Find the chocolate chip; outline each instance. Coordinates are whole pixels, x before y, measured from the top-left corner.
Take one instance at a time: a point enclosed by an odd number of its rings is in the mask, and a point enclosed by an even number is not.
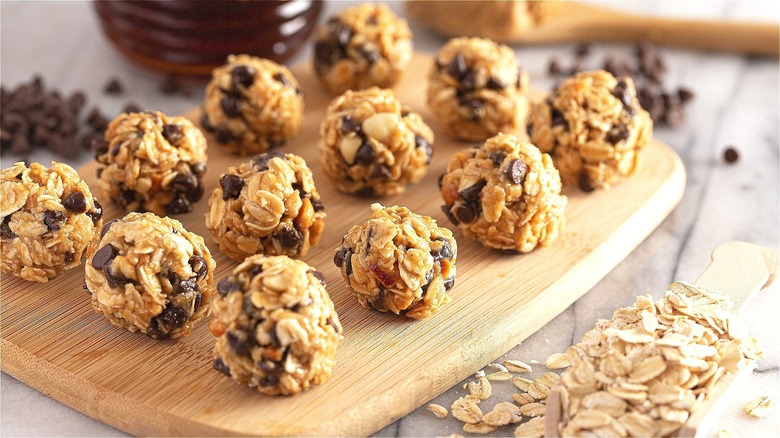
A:
[[[561,125],[563,126],[567,126],[567,122],[563,114],[554,107],[551,106],[551,124],[553,127]]]
[[[625,126],[621,125],[612,128],[606,135],[606,140],[612,144],[616,144],[629,138],[629,131]]]
[[[271,151],[266,153],[257,155],[253,158],[253,165],[260,171],[267,171],[269,168],[269,163],[272,159],[277,158],[286,159],[285,155],[281,152],[277,151]]]
[[[320,73],[322,73],[323,69],[331,64],[331,58],[333,58],[334,54],[338,52],[338,49],[333,46],[330,42],[324,41],[318,41],[315,45],[315,70]]]
[[[138,104],[134,102],[130,102],[126,103],[122,110],[122,112],[127,113],[139,113],[143,111],[142,107]]]
[[[44,213],[43,221],[49,230],[54,231],[61,229],[62,223],[66,221],[67,217],[63,212],[51,210],[45,210]]]
[[[126,189],[121,189],[118,196],[117,201],[124,207],[128,206],[136,200],[137,194],[134,190]]]
[[[342,247],[338,249],[334,255],[333,261],[335,266],[341,268],[344,262],[346,254],[347,249]]]
[[[178,173],[171,181],[169,187],[175,191],[185,193],[192,191],[196,189],[198,185],[198,178],[191,174]]]
[[[731,164],[737,162],[739,158],[739,154],[737,150],[737,149],[732,146],[730,146],[725,149],[723,154],[723,158],[727,163]]]
[[[85,195],[81,192],[72,192],[63,202],[63,206],[68,210],[78,214],[83,213],[87,210],[87,207]]]
[[[358,50],[362,57],[371,65],[373,64],[382,58],[382,55],[378,52],[374,50],[369,50],[361,46]]]
[[[215,138],[218,143],[224,144],[229,143],[239,138],[226,127],[222,127],[217,130],[215,134]]]
[[[447,73],[456,80],[460,80],[465,73],[467,68],[464,56],[460,53],[456,53],[456,54],[447,66]]]
[[[633,106],[630,92],[627,84],[624,79],[621,78],[613,89],[611,93],[621,102],[625,110],[632,114],[633,114]]]
[[[294,228],[289,228],[282,231],[280,237],[280,241],[283,246],[288,248],[292,248],[297,247],[300,243],[302,239],[301,233]]]
[[[78,114],[83,108],[86,102],[86,94],[82,91],[75,91],[70,97],[67,102],[67,105],[71,112]]]
[[[214,128],[209,119],[206,113],[204,111],[201,116],[200,123],[204,130],[208,132],[213,132]]]
[[[250,87],[254,82],[254,78],[256,71],[253,67],[244,65],[240,65],[235,67],[231,71],[231,77],[234,87],[238,88],[240,86],[246,88]]]
[[[330,38],[336,41],[340,48],[344,48],[347,46],[353,35],[353,31],[349,26],[344,23],[340,21],[333,22],[333,27],[330,33]]]
[[[483,115],[484,111],[483,110],[483,102],[477,98],[470,99],[464,100],[459,103],[469,109],[472,115],[472,120],[476,120],[480,119]]]
[[[170,143],[175,146],[183,136],[183,130],[182,125],[178,124],[165,124],[162,129],[162,133],[164,138]]]
[[[124,287],[125,284],[130,283],[136,283],[126,278],[120,274],[114,275],[111,270],[111,262],[103,266],[103,272],[109,287],[114,288]]]
[[[502,164],[505,159],[507,155],[503,151],[499,151],[495,150],[497,151],[493,151],[489,154],[489,158],[494,165],[494,166],[498,167]]]
[[[522,184],[524,180],[528,170],[528,166],[524,162],[520,160],[512,160],[507,166],[504,173],[506,179],[514,184]]]
[[[454,215],[449,206],[446,205],[442,205],[441,208],[442,210],[448,218],[453,224],[458,225],[460,222],[455,215]]]
[[[415,133],[415,144],[416,148],[421,148],[425,151],[426,157],[426,163],[430,163],[433,154],[433,150],[431,146],[429,141],[423,137]]]
[[[240,330],[229,330],[226,335],[229,344],[236,354],[241,355],[250,355],[252,347],[254,343],[254,337],[249,335],[246,331]]]
[[[190,257],[188,262],[190,265],[192,270],[198,278],[205,278],[208,272],[208,265],[205,260],[201,255],[195,254]]]
[[[578,187],[582,190],[587,193],[594,191],[596,187],[593,184],[585,171],[581,171],[579,175],[578,180]]]
[[[591,54],[593,48],[593,44],[589,42],[584,42],[579,44],[578,44],[575,50],[576,55],[582,57],[583,57],[587,56]]]
[[[446,279],[445,279],[443,283],[444,289],[447,291],[451,290],[454,286],[455,282],[455,277],[451,277]]]
[[[464,201],[469,202],[478,201],[480,198],[480,193],[482,189],[486,186],[487,182],[486,180],[481,180],[458,192],[459,195]]]
[[[426,272],[423,285],[422,285],[421,289],[423,293],[423,294],[427,293],[428,288],[434,276],[434,271],[435,270],[431,269]]]
[[[191,212],[193,209],[191,202],[187,199],[183,197],[174,197],[165,207],[166,213],[171,214],[181,214]]]
[[[223,191],[223,195],[222,196],[223,200],[233,199],[237,199],[239,196],[241,191],[245,184],[244,180],[238,175],[231,174],[224,174],[220,179],[220,185]]]
[[[363,165],[367,165],[371,164],[376,156],[374,149],[368,141],[364,141],[358,149],[355,158],[355,163]]]
[[[170,302],[160,316],[163,323],[172,328],[177,328],[181,327],[185,325],[189,317],[188,311],[177,306]]]
[[[249,273],[250,277],[254,277],[259,274],[263,272],[263,268],[262,265],[255,265],[250,268]]]
[[[218,357],[214,359],[212,363],[212,367],[216,370],[228,376],[230,376],[230,370],[229,368],[222,359]]]
[[[202,177],[205,173],[207,168],[205,164],[203,163],[197,163],[193,164],[190,164],[190,168],[192,173],[198,177]]]
[[[692,100],[695,96],[693,92],[689,89],[684,87],[681,87],[677,89],[677,93],[680,100],[682,104],[685,104]]]
[[[91,148],[97,160],[99,156],[108,152],[108,143],[101,138],[97,137],[98,138],[92,137],[91,140]]]
[[[476,87],[476,71],[472,69],[468,69],[462,76],[460,80],[460,84],[462,89],[468,91],[473,91]]]
[[[352,260],[353,251],[350,249],[348,249],[344,256],[345,268],[345,272],[347,276],[348,276],[352,275],[353,271]]]
[[[170,271],[168,275],[169,281],[171,282],[172,290],[171,294],[173,295],[184,294],[192,292],[200,289],[197,283],[197,277],[193,277],[185,279],[183,279],[171,271]]]
[[[95,269],[101,269],[108,264],[116,257],[117,253],[116,249],[112,245],[108,244],[98,250],[94,255],[92,259],[91,264]]]
[[[358,134],[362,133],[362,128],[361,123],[356,121],[349,115],[344,115],[341,120],[341,132],[344,134],[348,134],[353,132]]]
[[[273,386],[279,383],[279,376],[275,374],[270,374],[272,375],[267,375],[261,378],[259,382],[260,386],[266,387]]]
[[[94,211],[87,211],[86,213],[92,220],[93,224],[98,222],[103,216],[103,210],[102,206],[97,199],[93,199],[94,207]]]
[[[227,96],[222,98],[220,102],[221,107],[225,114],[229,117],[237,117],[241,115],[241,104],[240,100],[232,96]]]
[[[9,223],[12,215],[7,215],[0,223],[0,237],[4,239],[12,239],[18,237],[10,228]]]
[[[324,274],[316,270],[312,270],[311,273],[323,286],[326,285],[326,280]]]
[[[392,174],[390,168],[385,164],[381,164],[374,166],[372,171],[369,176],[376,179],[382,179],[386,180],[391,178]]]
[[[486,84],[487,88],[494,90],[502,90],[506,88],[507,84],[506,84],[499,79],[495,77],[491,76]]]
[[[324,203],[319,198],[317,199],[312,198],[311,201],[314,211],[317,212],[324,211],[325,209]]]
[[[434,242],[438,241],[442,243],[437,250],[431,250],[431,254],[434,258],[434,262],[443,259],[451,259],[453,255],[450,245],[446,238],[442,237],[438,237],[434,239]]]
[[[471,223],[476,220],[480,212],[478,208],[482,208],[478,202],[472,203],[463,203],[458,206],[455,212],[455,214],[460,222],[467,223]]]
[[[101,240],[110,229],[113,224],[118,221],[118,219],[114,219],[105,223],[102,228],[100,236]]]
[[[123,93],[123,87],[121,83],[118,78],[115,77],[110,79],[108,83],[106,83],[103,89],[106,94],[118,95]]]
[[[234,276],[230,276],[224,278],[218,283],[217,288],[218,293],[222,296],[226,296],[232,292],[241,290],[241,284]]]

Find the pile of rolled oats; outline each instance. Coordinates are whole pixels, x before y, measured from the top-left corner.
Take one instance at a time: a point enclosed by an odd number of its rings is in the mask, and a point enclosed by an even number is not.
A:
[[[683,282],[672,283],[663,298],[654,303],[649,295],[639,296],[634,306],[618,309],[612,319],[598,322],[595,327],[584,335],[582,341],[565,352],[571,366],[561,377],[561,421],[558,426],[559,433],[565,436],[586,435],[672,436],[706,398],[709,391],[724,374],[738,371],[763,355],[755,339],[747,337],[746,325],[731,311],[733,304],[723,295]]]

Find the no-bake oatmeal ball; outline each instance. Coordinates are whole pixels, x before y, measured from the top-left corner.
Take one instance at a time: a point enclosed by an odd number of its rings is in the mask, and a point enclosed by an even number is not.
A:
[[[305,255],[311,246],[318,243],[324,227],[324,206],[315,187],[312,173],[303,158],[291,153],[284,154],[276,151],[258,155],[251,160],[231,168],[220,177],[219,184],[209,197],[209,211],[206,215],[206,224],[222,252],[239,262],[254,254],[286,255],[294,257]]]
[[[430,72],[427,98],[428,104],[438,119],[447,135],[463,141],[482,141],[500,132],[514,132],[524,129],[528,110],[528,74],[522,70],[513,50],[509,47],[487,39],[459,37],[450,40],[437,54]]]
[[[129,213],[123,218],[107,222],[101,232],[101,236],[90,245],[85,271],[85,286],[91,294],[92,306],[96,312],[104,314],[112,324],[125,328],[132,332],[139,331],[155,339],[176,338],[190,333],[194,323],[209,314],[215,263],[201,236],[187,231],[179,221],[149,213]]]
[[[330,103],[320,129],[319,151],[323,170],[337,189],[345,193],[367,195],[390,196],[404,192],[407,184],[416,183],[426,174],[432,155],[433,133],[418,114],[401,105],[391,90],[373,87],[366,90],[345,92]]]
[[[565,224],[564,211],[568,198],[561,195],[561,181],[549,155],[541,153],[538,148],[510,134],[499,134],[487,140],[482,146],[458,152],[448,163],[445,174],[441,177],[440,186],[444,203],[442,210],[454,224],[459,225],[468,238],[479,240],[484,246],[506,251],[526,253],[541,245],[546,246],[553,242]]]
[[[324,86],[335,95],[348,90],[364,89],[373,86],[385,88],[392,87],[400,78],[410,63],[412,55],[412,35],[406,21],[397,17],[387,6],[379,4],[362,4],[347,9],[331,19],[319,29],[314,52],[314,69]]]
[[[227,151],[234,154],[253,155],[283,145],[298,134],[301,128],[304,106],[303,92],[293,74],[284,66],[269,60],[246,55],[230,55],[226,64],[214,70],[212,79],[207,86],[201,123],[205,130],[214,134],[215,139]]]
[[[34,162],[28,167],[22,162],[18,162],[0,172],[0,248],[2,252],[2,271],[26,280],[44,283],[65,271],[79,265],[91,241],[102,225],[103,207],[92,195],[90,189],[73,168],[63,163],[53,162],[50,168]]]
[[[416,319],[425,318],[436,312],[451,299],[447,292],[454,286],[456,270],[457,244],[450,230],[438,226],[434,219],[416,214],[404,207],[394,206],[388,208],[376,203],[371,206],[373,212],[368,220],[349,229],[334,257],[334,264],[340,268],[348,287],[357,297],[362,306],[384,312],[392,312]]]
[[[170,117],[161,112],[122,113],[110,123],[104,135],[104,141],[97,144],[94,155],[100,165],[98,169],[98,189],[105,198],[114,200],[127,211],[153,212],[159,215],[188,213],[193,210],[193,204],[201,199],[204,192],[201,179],[206,170],[206,140],[201,131],[187,118],[176,116]]]
[[[342,337],[342,328],[332,302],[326,290],[324,276],[305,263],[285,256],[272,256],[256,255],[246,259],[218,284],[218,292],[212,303],[214,314],[209,326],[216,339],[213,367],[240,383],[248,385],[267,395],[293,395],[325,382],[330,376],[335,363],[336,349]]]
[[[562,82],[546,100],[534,104],[528,127],[531,140],[543,152],[550,153],[565,185],[578,185],[582,190],[607,189],[624,177],[634,173],[638,165],[641,150],[651,138],[653,123],[648,113],[640,106],[632,79],[628,77],[615,78],[611,73],[600,71],[580,73]]]

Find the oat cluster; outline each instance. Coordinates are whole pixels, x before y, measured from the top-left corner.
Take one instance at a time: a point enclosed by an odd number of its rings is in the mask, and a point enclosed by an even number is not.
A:
[[[209,198],[209,210],[206,214],[206,223],[221,251],[238,262],[251,255],[258,254],[304,256],[311,246],[318,243],[324,228],[325,211],[323,203],[315,186],[312,173],[303,158],[295,154],[272,151],[256,156],[251,160],[230,168],[219,178],[219,183]]]
[[[454,286],[456,270],[457,244],[450,230],[438,226],[435,220],[427,216],[417,215],[406,208],[397,206],[385,207],[375,203],[371,206],[372,214],[368,220],[349,229],[334,257],[334,262],[346,280],[347,288],[353,292],[364,307],[386,312],[392,312],[416,319],[428,317],[451,299],[447,292]]]
[[[127,211],[152,212],[160,216],[187,213],[193,211],[193,204],[201,199],[204,192],[201,179],[206,170],[206,138],[186,117],[170,117],[160,112],[144,112],[140,113],[122,113],[109,124],[104,136],[105,142],[99,144],[94,154],[99,164],[97,188],[105,199],[111,199]]]
[[[617,78],[605,71],[600,71],[580,73],[561,82],[546,100],[533,104],[528,129],[531,140],[542,152],[550,153],[565,185],[578,185],[582,190],[607,189],[623,178],[635,172],[639,162],[641,150],[651,140],[653,123],[648,113],[640,105],[634,84],[630,77]]]
[[[304,108],[303,92],[293,74],[284,66],[269,60],[248,55],[230,55],[226,64],[214,70],[206,91],[201,122],[204,129],[213,134],[217,142],[228,152],[233,154],[252,155],[283,145],[298,134],[301,128]]]
[[[433,132],[418,114],[403,106],[391,90],[373,87],[363,91],[348,91],[333,100],[328,107],[320,128],[319,150],[323,171],[338,190],[345,193],[367,195],[390,196],[405,192],[407,185],[420,181],[426,173],[432,156]]]
[[[513,50],[509,47],[487,39],[462,37],[450,40],[436,55],[429,77],[427,102],[447,135],[462,141],[482,141],[501,132],[512,133],[524,129],[528,110],[528,74],[522,70]]]
[[[218,291],[212,302],[214,315],[208,327],[216,338],[214,367],[238,382],[255,388],[265,395],[292,395],[308,389],[312,385],[319,385],[329,378],[335,363],[336,349],[342,337],[342,328],[332,302],[325,288],[325,277],[306,263],[283,256],[272,256],[257,255],[248,258],[241,263],[226,277],[219,282]]]
[[[179,221],[166,217],[159,217],[152,213],[130,213],[123,218],[107,222],[96,239],[90,245],[85,270],[85,287],[91,295],[92,306],[96,312],[104,314],[111,323],[135,333],[139,331],[155,339],[174,338],[190,334],[195,322],[209,314],[213,285],[213,277],[216,264],[201,237],[186,230]]]
[[[706,398],[709,391],[725,374],[735,372],[763,356],[754,339],[747,337],[746,325],[731,309],[734,305],[723,295],[681,281],[672,284],[664,297],[654,303],[649,295],[638,297],[634,306],[618,309],[610,320],[601,321],[583,336],[583,341],[567,349],[566,356],[571,366],[562,376],[561,400],[562,416],[557,430],[564,436],[606,435],[611,436],[672,436]]]
[[[348,8],[326,22],[318,31],[314,51],[314,69],[322,84],[333,94],[340,94],[348,90],[359,90],[375,86],[383,88],[389,88],[396,84],[410,64],[412,56],[412,35],[406,20],[398,18],[386,5],[365,3]]]
[[[26,280],[44,283],[69,269],[79,266],[90,242],[102,225],[103,207],[92,195],[90,189],[73,168],[63,163],[53,162],[49,169],[38,163],[33,163],[28,167],[22,162],[18,162],[0,172],[0,247],[2,258],[1,270]]]
[[[529,252],[538,246],[547,246],[554,241],[565,225],[564,210],[568,199],[561,195],[561,180],[549,155],[541,153],[533,144],[522,141],[514,135],[501,133],[487,140],[483,145],[458,152],[450,161],[441,180],[441,191],[444,202],[442,209],[451,221],[460,227],[468,238],[479,240],[484,245],[491,248],[524,253]]]

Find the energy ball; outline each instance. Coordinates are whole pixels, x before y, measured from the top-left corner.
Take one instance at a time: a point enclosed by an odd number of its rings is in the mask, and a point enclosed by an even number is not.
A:
[[[441,207],[451,221],[460,226],[467,238],[479,240],[486,247],[513,252],[528,253],[538,246],[546,246],[552,243],[565,225],[564,211],[568,198],[561,195],[561,182],[559,174],[548,154],[541,153],[538,148],[510,134],[499,134],[486,141],[483,145],[458,152],[449,162],[440,183],[441,192],[445,204]]]
[[[110,123],[104,135],[105,141],[96,143],[95,156],[100,165],[98,169],[98,189],[105,198],[111,199],[127,211],[152,212],[158,215],[189,213],[193,210],[193,204],[202,198],[204,191],[201,179],[206,170],[206,140],[201,131],[187,118],[175,116],[170,117],[160,112],[122,113]]]
[[[459,37],[450,40],[437,54],[430,72],[427,99],[429,105],[447,135],[462,141],[482,141],[500,132],[515,132],[524,129],[528,110],[528,74],[522,70],[514,51],[509,47],[487,39]]]
[[[28,167],[22,162],[18,162],[0,172],[0,244],[2,260],[1,270],[26,280],[44,283],[65,271],[79,265],[90,243],[102,225],[103,212],[100,203],[93,197],[89,188],[74,169],[66,164],[53,162],[49,169],[38,163],[33,163]]]
[[[231,154],[253,155],[283,145],[300,132],[304,108],[303,92],[293,74],[284,66],[269,60],[246,55],[229,55],[227,64],[215,69],[211,81],[207,86],[201,123],[205,130],[214,134],[215,140]]]
[[[311,171],[302,157],[290,153],[284,154],[274,151],[257,156],[237,167],[231,167],[220,177],[219,184],[209,197],[209,211],[206,215],[206,224],[222,252],[239,262],[254,254],[286,255],[294,257],[305,255],[311,246],[318,243],[324,228],[324,205],[316,189]]]
[[[331,19],[319,29],[314,52],[314,68],[322,83],[332,94],[340,94],[348,90],[364,89],[373,86],[388,88],[396,84],[410,63],[413,51],[412,35],[406,21],[397,17],[387,6],[379,4],[361,4],[347,9]]]
[[[531,140],[543,152],[550,153],[565,185],[577,185],[583,190],[608,189],[622,178],[634,173],[639,162],[641,150],[652,137],[653,122],[648,113],[640,106],[632,79],[628,77],[617,78],[605,71],[580,73],[563,81],[546,100],[534,104],[528,129]]]
[[[296,394],[323,383],[330,377],[335,363],[336,349],[342,338],[342,328],[332,302],[326,290],[324,276],[305,263],[285,256],[254,255],[246,259],[218,284],[218,293],[213,300],[214,314],[209,326],[216,339],[213,367],[238,382],[255,388],[265,395],[289,395]]]
[[[404,315],[410,318],[419,319],[427,317],[436,312],[451,299],[447,292],[454,286],[456,270],[457,244],[450,230],[438,226],[434,219],[416,214],[404,207],[394,206],[388,208],[376,203],[371,206],[373,213],[368,220],[349,229],[334,257],[334,264],[340,268],[348,287],[356,296],[361,305],[367,308]]]
[[[155,339],[176,338],[190,333],[194,323],[209,314],[211,297],[213,292],[213,274],[216,265],[202,237],[187,231],[179,221],[149,213],[129,213],[123,218],[107,222],[102,229],[100,237],[90,245],[85,271],[85,286],[91,294],[92,306],[96,312],[104,314],[112,324],[125,328],[132,332],[141,332]]]
[[[350,194],[390,196],[404,192],[407,184],[418,182],[426,174],[432,154],[433,133],[418,114],[413,112],[398,101],[391,90],[373,87],[366,90],[345,92],[330,103],[320,129],[320,158],[325,173],[338,190]]]

